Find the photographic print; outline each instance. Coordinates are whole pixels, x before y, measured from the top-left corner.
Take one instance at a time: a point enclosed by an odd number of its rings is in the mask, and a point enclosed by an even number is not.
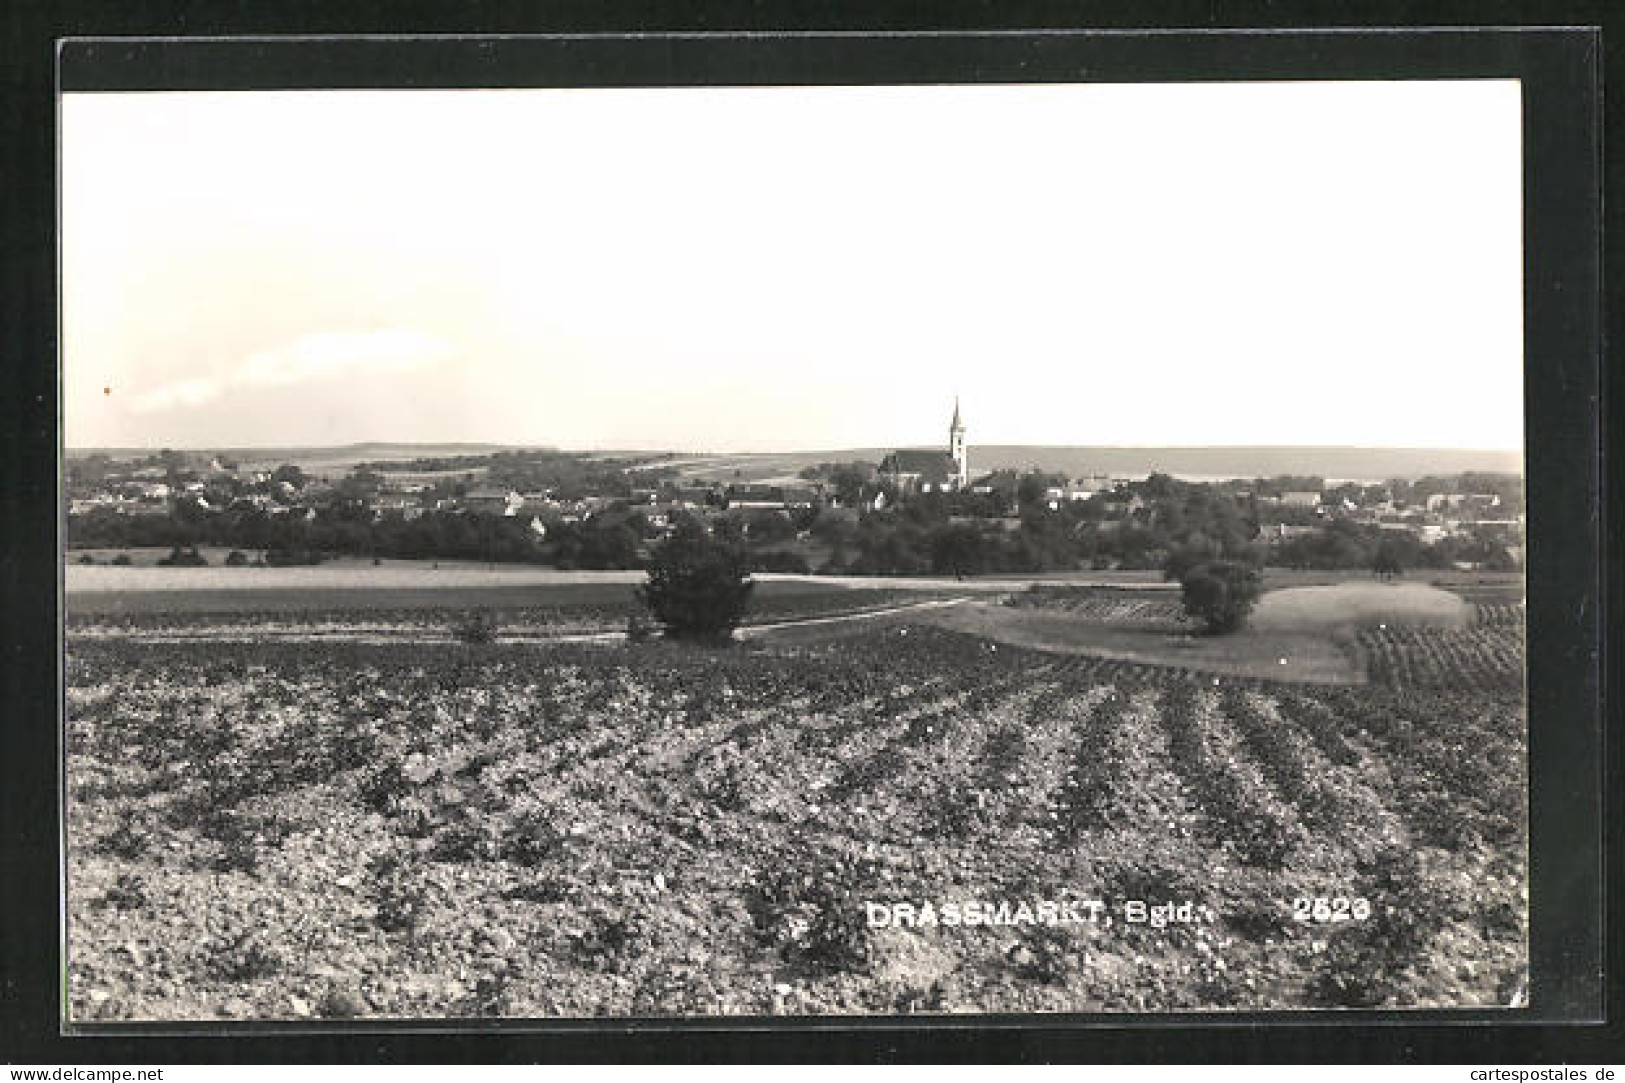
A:
[[[1516,79],[62,93],[60,138],[66,1023],[879,1017],[1512,1008],[1528,1002],[1522,118]]]

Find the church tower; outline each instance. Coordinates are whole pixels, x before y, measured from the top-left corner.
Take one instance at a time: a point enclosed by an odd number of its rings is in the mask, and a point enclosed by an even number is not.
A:
[[[965,428],[961,420],[958,398],[956,394],[953,416],[950,427],[949,455],[952,461],[954,488],[961,490],[969,488],[969,470],[968,457],[965,444]]]

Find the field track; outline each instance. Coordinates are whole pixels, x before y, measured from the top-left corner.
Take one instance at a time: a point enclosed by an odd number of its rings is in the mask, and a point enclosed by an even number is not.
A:
[[[269,623],[213,623],[204,625],[170,624],[142,627],[90,627],[74,631],[80,639],[125,639],[156,643],[272,642],[381,644],[394,643],[449,643],[458,641],[453,628],[409,622],[389,623],[387,611],[378,623],[342,621],[280,625]],[[736,639],[750,640],[779,631],[844,624],[927,611],[960,604],[970,599],[963,597],[863,606],[855,604],[847,611],[818,616],[807,615],[784,619],[759,619],[745,622],[736,632]],[[522,623],[496,631],[496,641],[506,643],[623,643],[629,638],[626,630],[562,631]]]
[[[519,608],[561,601],[628,601],[647,573],[640,571],[562,571],[524,566],[433,568],[422,565],[376,568],[352,563],[310,568],[254,568],[66,567],[64,584],[67,613],[82,616],[160,614],[184,615],[239,612],[294,612],[345,609],[416,609]],[[1089,579],[1061,576],[983,577],[959,580],[949,576],[884,577],[823,576],[761,572],[753,574],[759,596],[841,592],[944,592],[996,595],[1040,585],[1076,587],[1085,584],[1104,591],[1177,591],[1177,585],[1149,581],[1143,572]]]

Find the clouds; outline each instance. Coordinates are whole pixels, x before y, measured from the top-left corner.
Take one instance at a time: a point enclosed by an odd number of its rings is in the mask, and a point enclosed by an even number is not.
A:
[[[310,333],[282,346],[252,353],[236,367],[224,373],[182,379],[137,396],[131,408],[140,414],[205,405],[233,388],[284,387],[348,376],[386,376],[424,369],[437,363],[452,353],[449,342],[407,329],[394,328],[367,332]]]
[[[382,375],[422,368],[443,358],[449,351],[447,343],[408,330],[392,329],[360,334],[324,333],[307,335],[282,348],[256,353],[248,357],[241,374],[244,382],[257,385],[285,385],[349,374]]]
[[[222,389],[220,381],[212,378],[187,378],[162,386],[137,397],[131,408],[140,414],[168,410],[178,407],[193,407],[202,405],[218,397]]]

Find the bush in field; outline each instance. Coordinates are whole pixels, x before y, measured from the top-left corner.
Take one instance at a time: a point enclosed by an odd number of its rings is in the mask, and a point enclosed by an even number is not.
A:
[[[208,560],[194,547],[174,546],[169,555],[157,561],[159,566],[194,567],[207,566]]]
[[[94,555],[87,553],[82,555],[78,558],[77,563],[81,565],[95,565],[97,562]]]
[[[1243,563],[1227,561],[1213,561],[1190,568],[1182,578],[1182,598],[1186,614],[1200,621],[1208,634],[1223,634],[1240,630],[1261,593],[1260,575],[1256,569]]]
[[[111,564],[117,566],[129,566],[133,563],[131,558],[128,554],[120,553],[111,559]]]
[[[647,582],[636,591],[639,598],[672,639],[719,643],[728,641],[742,619],[753,585],[748,577],[746,556],[738,545],[712,536],[703,523],[691,520],[681,523],[675,532],[655,549],[647,574]]]
[[[239,550],[232,550],[225,559],[225,565],[229,567],[243,567],[248,565],[249,561],[245,553]]]

